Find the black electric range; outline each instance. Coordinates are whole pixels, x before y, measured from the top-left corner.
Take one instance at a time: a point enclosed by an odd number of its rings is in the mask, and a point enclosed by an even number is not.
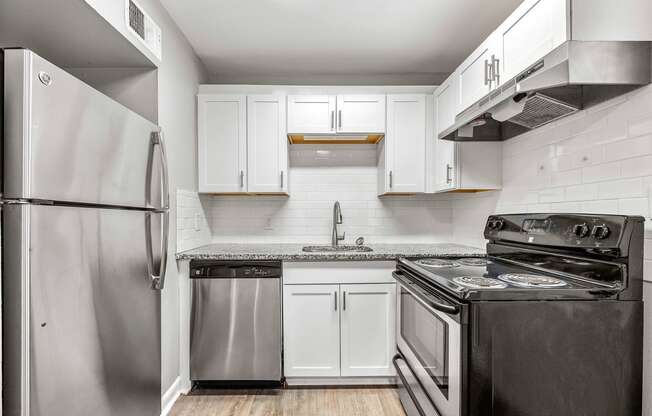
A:
[[[643,218],[630,216],[567,214],[514,214],[488,217],[484,232],[487,242],[487,258],[472,257],[419,259],[400,258],[394,273],[397,284],[398,307],[397,340],[399,355],[395,358],[402,402],[409,416],[436,414],[447,416],[574,414],[581,415],[632,415],[641,413],[643,306],[642,302]]]

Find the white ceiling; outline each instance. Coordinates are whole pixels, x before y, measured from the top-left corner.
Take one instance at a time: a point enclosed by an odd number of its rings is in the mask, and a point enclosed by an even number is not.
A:
[[[160,0],[185,34],[209,72],[211,82],[221,83],[347,84],[438,84],[523,0]]]

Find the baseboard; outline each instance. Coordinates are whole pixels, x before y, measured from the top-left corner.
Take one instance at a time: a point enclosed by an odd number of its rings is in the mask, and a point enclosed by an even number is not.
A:
[[[396,385],[396,377],[338,377],[314,378],[296,377],[294,378],[286,378],[286,382],[288,386],[391,386]]]
[[[168,389],[162,396],[161,401],[161,416],[167,416],[170,412],[174,404],[178,398],[183,392],[183,390],[181,387],[181,382],[180,377],[177,377],[170,387]]]

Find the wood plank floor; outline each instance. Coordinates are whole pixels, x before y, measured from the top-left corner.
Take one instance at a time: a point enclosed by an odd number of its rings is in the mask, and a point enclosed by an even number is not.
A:
[[[179,398],[171,411],[170,416],[405,416],[395,388],[323,388],[263,390],[248,391],[240,390],[200,390]]]

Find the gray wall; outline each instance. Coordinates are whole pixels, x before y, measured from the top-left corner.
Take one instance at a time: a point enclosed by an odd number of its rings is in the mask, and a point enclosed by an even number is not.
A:
[[[196,190],[196,96],[198,84],[206,82],[206,72],[187,40],[158,0],[140,0],[139,3],[161,28],[163,41],[162,58],[158,71],[158,122],[162,127],[167,148],[170,173],[171,204],[170,225],[170,253],[176,253],[176,188]],[[169,259],[167,280],[162,299],[162,393],[166,392],[179,376],[179,317],[179,274],[173,254]],[[123,10],[124,2],[115,0],[85,0],[138,48],[142,48],[141,43],[125,27]]]

